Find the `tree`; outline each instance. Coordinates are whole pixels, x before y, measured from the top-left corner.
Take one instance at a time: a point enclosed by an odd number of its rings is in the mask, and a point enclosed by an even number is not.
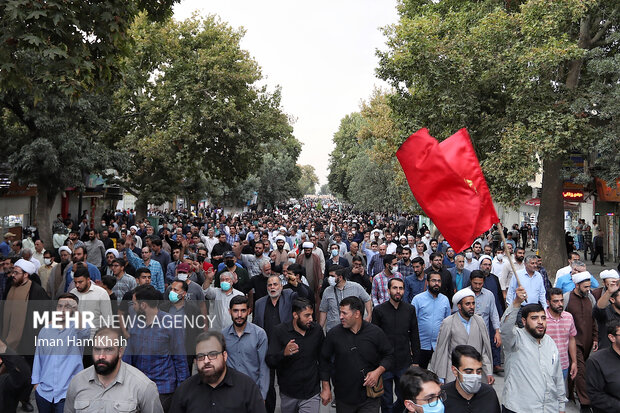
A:
[[[213,15],[202,18],[195,16],[184,21],[168,20],[158,24],[149,23],[146,15],[140,15],[137,19],[130,33],[134,42],[130,53],[125,59],[126,68],[123,87],[116,94],[119,110],[119,139],[112,140],[116,148],[125,151],[128,162],[122,172],[122,181],[128,190],[137,196],[137,212],[144,212],[148,203],[160,203],[182,190],[183,182],[194,182],[191,176],[200,171],[207,192],[220,199],[233,192],[252,173],[257,177],[262,166],[262,145],[268,143],[281,143],[292,136],[292,129],[287,118],[280,109],[280,90],[268,94],[265,88],[256,86],[261,77],[259,66],[239,44],[244,32],[232,28]],[[246,201],[234,198],[234,203]],[[246,195],[244,190],[238,196]]]
[[[139,10],[148,10],[153,21],[170,15],[173,0],[147,1],[83,1],[77,2],[55,1],[35,2],[16,0],[6,0],[1,4],[0,36],[0,131],[11,172],[11,178],[21,184],[36,184],[38,194],[36,217],[41,238],[51,246],[51,225],[50,212],[56,196],[68,187],[84,187],[84,173],[98,173],[112,166],[115,158],[99,140],[108,131],[111,120],[110,86],[118,77],[120,67],[118,57],[127,51],[127,30]]]
[[[320,186],[319,195],[330,195],[329,184],[324,184]]]
[[[348,166],[361,149],[357,136],[364,122],[362,115],[357,112],[345,116],[340,122],[339,130],[334,134],[333,139],[335,146],[334,150],[330,153],[329,162],[328,184],[331,192],[340,196],[345,200],[350,200],[349,195],[349,189],[351,178],[348,174]]]
[[[566,252],[563,233],[562,165],[571,153],[592,154],[600,174],[609,178],[618,175],[618,113],[619,69],[616,56],[619,3],[613,1],[593,1],[571,0],[556,2],[537,0],[514,2],[446,0],[439,2],[408,0],[399,5],[400,21],[385,29],[388,39],[388,50],[380,53],[379,76],[389,82],[395,90],[389,100],[400,129],[405,132],[398,143],[420,127],[428,127],[433,135],[443,140],[462,127],[468,128],[495,200],[505,205],[517,206],[528,193],[528,183],[542,167],[543,185],[539,217],[540,231],[539,243],[547,270],[554,271],[564,265]],[[615,160],[614,171],[598,159]]]
[[[319,182],[318,178],[316,175],[314,166],[309,165],[298,165],[300,169],[301,173],[301,177],[298,182],[301,194],[304,195],[314,195],[316,192],[316,186]]]

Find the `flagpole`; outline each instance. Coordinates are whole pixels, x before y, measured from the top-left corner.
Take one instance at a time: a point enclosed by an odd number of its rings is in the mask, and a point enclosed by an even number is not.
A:
[[[504,250],[506,254],[514,276],[516,279],[517,283],[517,287],[521,287],[521,284],[518,278],[516,270],[513,263],[509,249],[507,248],[507,244],[505,236],[503,230],[504,228],[502,223],[500,220],[499,224],[500,228],[499,229],[500,235],[504,246]]]

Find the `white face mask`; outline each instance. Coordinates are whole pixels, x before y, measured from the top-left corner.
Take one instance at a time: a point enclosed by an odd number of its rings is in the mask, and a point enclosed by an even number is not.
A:
[[[178,273],[177,276],[178,279],[182,281],[186,281],[188,277],[188,274],[186,273]]]
[[[44,258],[45,265],[49,266],[50,265],[52,264],[52,259],[46,258]]]
[[[498,254],[500,253],[496,254],[497,259],[500,261],[503,259],[504,255],[505,254]]]
[[[294,258],[288,258],[288,262],[292,264],[296,262],[296,259]]]
[[[430,233],[426,234],[425,233],[425,238],[428,238],[426,239],[430,238]]]
[[[473,253],[471,252],[467,252],[466,251],[465,256],[468,260],[471,260],[473,256]]]
[[[395,265],[391,267],[391,272],[392,274],[397,273],[399,268],[398,265]]]
[[[464,391],[470,394],[476,394],[480,390],[481,386],[481,379],[482,379],[481,375],[473,374],[469,374],[461,373],[463,380],[459,382]]]
[[[328,282],[330,286],[335,286],[336,284],[336,282],[335,277],[331,276],[328,277]]]

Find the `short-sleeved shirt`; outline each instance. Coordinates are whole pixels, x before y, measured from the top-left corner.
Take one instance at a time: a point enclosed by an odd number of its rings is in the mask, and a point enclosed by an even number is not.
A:
[[[568,348],[570,337],[576,336],[577,332],[572,314],[566,311],[562,311],[560,319],[556,319],[553,315],[548,307],[546,311],[547,315],[547,328],[546,332],[555,342],[559,352],[561,365],[562,369],[567,369],[570,363],[569,360]]]
[[[369,295],[361,285],[355,282],[350,281],[346,281],[342,290],[334,286],[325,289],[319,308],[320,312],[324,312],[327,314],[326,321],[326,331],[327,331],[339,324],[339,303],[345,298],[351,296],[355,296],[361,299],[365,303],[371,299]]]

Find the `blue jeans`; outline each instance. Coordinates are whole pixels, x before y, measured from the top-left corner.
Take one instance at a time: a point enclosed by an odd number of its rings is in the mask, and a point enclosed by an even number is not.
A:
[[[562,369],[563,376],[566,383],[566,381],[568,376],[569,368],[565,368],[567,369]]]
[[[384,393],[381,397],[381,413],[391,413],[395,412],[400,413],[404,411],[404,401],[401,396],[400,391],[400,377],[407,371],[408,366],[400,370],[384,372],[382,376],[384,385]],[[394,384],[396,393],[397,400],[394,402],[393,398]]]
[[[40,396],[35,389],[35,399],[37,407],[39,413],[63,413],[65,401],[65,398],[57,402],[51,402]]]

